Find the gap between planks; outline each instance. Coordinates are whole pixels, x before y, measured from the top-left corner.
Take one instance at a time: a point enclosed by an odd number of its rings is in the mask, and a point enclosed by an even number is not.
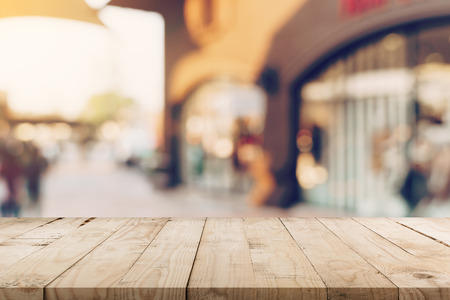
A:
[[[124,222],[124,224],[123,224],[117,228],[118,229],[114,231],[95,246],[90,249],[87,253],[73,263],[63,271],[47,284],[43,287],[44,298],[42,299],[46,299],[45,295],[46,289],[49,286],[63,274],[81,261],[93,251],[97,248],[112,236],[118,231],[124,227],[128,222]],[[91,218],[87,218],[84,222],[79,225],[77,229],[78,229],[84,226],[94,220],[98,218],[95,217],[89,217]]]
[[[316,218],[282,218],[283,223],[293,238],[311,262],[314,267],[323,280],[327,287],[327,298],[332,299],[398,299],[398,287],[373,265],[363,257],[342,239],[342,238]],[[299,229],[305,229],[303,232]]]
[[[411,226],[413,226],[414,225],[409,225],[406,223],[405,225],[405,221],[404,218],[390,218],[390,219],[398,224],[407,228],[420,234],[437,242],[444,245],[445,246],[450,247],[450,245],[449,243],[439,239],[439,238],[426,233],[422,230],[422,231]],[[403,219],[403,223],[402,221]]]
[[[205,217],[204,223],[202,229],[200,236],[199,242],[197,247],[195,255],[193,261],[192,265],[187,281],[185,293],[185,299],[187,300],[189,299],[188,290],[189,285],[191,281],[193,271],[195,262],[197,258],[200,246],[204,233],[207,221],[208,221],[209,217]]]
[[[410,253],[377,232],[379,226],[375,225],[374,229],[366,227],[352,219],[332,218],[320,218],[320,221],[337,234],[346,243],[387,277],[399,288],[399,294],[400,298],[407,298],[414,297],[430,299],[448,299],[450,296],[450,276],[445,272],[443,272],[441,267],[433,264],[427,263],[415,255]],[[387,219],[380,218],[380,223],[384,223]],[[374,222],[374,219],[368,219],[368,221]],[[361,238],[354,238],[359,234]],[[416,236],[421,237],[417,233]]]
[[[199,242],[195,251],[194,259],[187,279],[186,292],[185,298],[188,299],[188,290],[189,284],[191,280],[195,262],[196,261],[204,234],[207,220],[221,219],[219,218],[206,218],[204,221],[202,230],[201,230]],[[82,257],[77,261],[72,264],[67,270],[71,268],[97,248],[101,245],[118,231],[129,223],[125,221],[125,223],[103,240],[94,247]],[[369,230],[383,239],[387,241],[406,252],[412,254],[401,247],[377,232],[369,226],[362,224],[356,219],[350,219],[357,223]],[[286,225],[281,218],[272,218],[279,221],[287,232],[290,237],[301,251],[304,252],[302,248],[296,241],[289,230],[286,227]],[[402,226],[407,228],[412,231],[416,232],[434,241],[441,242],[435,238],[415,229],[398,222],[399,221],[393,221]],[[343,243],[347,245],[353,250],[353,246],[349,245],[338,235],[334,231],[330,229],[317,218],[313,218],[322,224],[326,229],[340,239]],[[55,219],[29,230],[30,231],[35,230],[35,229],[46,225],[53,222],[57,221],[59,219]],[[320,277],[320,273],[316,270],[314,265],[306,253],[304,253],[306,257],[310,263],[316,271],[316,272]],[[360,255],[367,263],[371,265],[376,269],[382,274],[384,273],[380,271],[362,256]],[[64,271],[60,275],[56,276],[52,282],[58,278]],[[249,246],[249,241],[247,237],[246,242]],[[321,276],[322,281],[326,285],[325,281]],[[327,292],[328,293],[329,288],[330,287],[326,286]],[[239,218],[244,222],[246,220],[243,218]],[[137,261],[139,258],[133,263],[133,267]],[[145,250],[139,255],[139,257],[143,254]],[[359,255],[358,251],[354,251],[355,253]],[[149,242],[146,249],[150,246]],[[45,287],[44,289],[44,298],[45,296]],[[449,245],[444,243],[447,247]],[[246,233],[245,229],[244,231],[245,235]],[[390,279],[387,277],[389,281]]]
[[[13,299],[42,299],[45,295],[45,287],[75,263],[79,261],[99,245],[106,239],[118,230],[126,223],[125,219],[116,218],[118,219],[103,219],[95,220],[88,226],[84,226],[80,227],[51,244],[21,260],[18,264],[12,266],[1,272],[2,275],[1,280],[0,298]],[[75,247],[78,241],[85,241],[81,248],[68,248],[69,252],[61,251],[67,247],[67,242]]]

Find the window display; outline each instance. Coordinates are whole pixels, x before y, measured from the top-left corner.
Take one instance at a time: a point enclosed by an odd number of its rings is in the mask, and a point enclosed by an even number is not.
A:
[[[330,62],[322,71],[311,78],[301,89],[300,126],[297,136],[298,157],[297,164],[297,177],[304,199],[313,203],[355,212],[361,215],[414,215],[427,204],[447,200],[450,196],[449,156],[450,142],[450,23],[418,24],[372,37],[344,51]]]

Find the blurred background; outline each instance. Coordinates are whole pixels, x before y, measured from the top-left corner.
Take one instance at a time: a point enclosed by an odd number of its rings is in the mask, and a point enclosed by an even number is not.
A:
[[[450,2],[445,0],[280,0],[276,2],[269,0],[53,0],[0,0],[0,196],[2,216],[344,216],[448,216],[450,212]]]

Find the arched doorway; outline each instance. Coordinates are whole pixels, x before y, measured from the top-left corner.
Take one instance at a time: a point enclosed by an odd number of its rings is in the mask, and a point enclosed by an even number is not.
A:
[[[206,82],[196,89],[187,99],[183,107],[181,117],[180,154],[181,176],[183,182],[190,186],[210,191],[247,193],[252,185],[252,180],[247,171],[247,167],[261,149],[261,140],[264,127],[264,122],[266,111],[266,96],[261,89],[253,85],[244,84],[233,80],[220,78]]]

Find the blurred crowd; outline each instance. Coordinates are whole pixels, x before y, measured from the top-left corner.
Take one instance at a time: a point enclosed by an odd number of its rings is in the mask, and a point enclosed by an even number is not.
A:
[[[41,192],[41,180],[43,173],[48,169],[48,160],[42,155],[41,150],[37,145],[31,142],[26,142],[20,141],[11,137],[0,139],[0,170],[1,182],[3,186],[1,196],[1,215],[7,217],[13,216],[17,217],[20,213],[21,206],[25,201],[29,201],[33,205],[38,205]]]

